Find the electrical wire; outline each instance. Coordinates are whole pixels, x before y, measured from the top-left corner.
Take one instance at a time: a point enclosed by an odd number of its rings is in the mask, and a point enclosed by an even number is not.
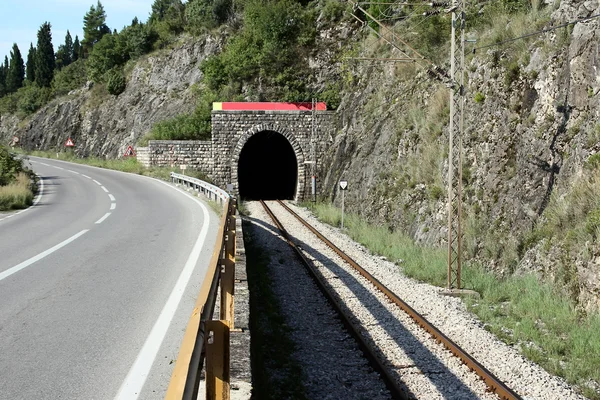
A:
[[[484,46],[473,48],[473,53],[478,50],[479,50],[496,46],[500,46],[509,43],[522,39],[548,32],[581,22],[586,21],[600,17],[600,14],[596,14],[591,16],[579,19],[566,23],[556,26],[548,28],[535,32],[530,33],[525,35],[510,39]]]

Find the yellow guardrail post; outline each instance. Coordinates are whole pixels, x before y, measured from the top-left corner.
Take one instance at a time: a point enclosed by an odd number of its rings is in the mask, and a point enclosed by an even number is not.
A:
[[[211,400],[215,399],[226,400],[230,400],[230,330],[227,321],[219,320],[207,321],[206,328],[207,328],[206,343],[206,399]]]
[[[236,232],[235,201],[231,200],[228,212],[228,218],[226,230],[226,238],[224,247],[224,257],[222,261],[221,280],[221,289],[220,318],[222,320],[227,321],[230,329],[234,329],[234,291],[235,269]]]

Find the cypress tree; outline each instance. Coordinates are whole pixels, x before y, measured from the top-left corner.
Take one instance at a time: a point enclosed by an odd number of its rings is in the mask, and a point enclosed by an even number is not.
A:
[[[81,43],[83,49],[83,53],[87,56],[93,47],[105,34],[110,33],[110,30],[105,23],[106,19],[106,15],[103,7],[100,1],[98,1],[96,7],[92,5],[84,17],[84,25],[83,29],[84,33],[84,37]]]
[[[6,81],[6,75],[7,71],[6,71],[3,63],[0,63],[0,97],[4,96],[6,93],[5,85]]]
[[[81,50],[81,46],[77,35],[76,34],[75,40],[73,44],[73,48],[72,55],[71,57],[73,62],[77,61],[80,57]]]
[[[12,93],[16,91],[23,86],[23,82],[25,75],[25,69],[24,62],[17,44],[13,43],[13,48],[11,52],[11,56],[10,65],[8,69],[8,73],[6,75],[6,88],[7,92]]]
[[[65,51],[63,58],[63,66],[67,66],[73,62],[73,50],[74,46],[72,38],[70,33],[69,30],[67,30],[64,47]]]
[[[30,43],[30,47],[27,58],[26,71],[26,77],[29,82],[34,82],[35,80],[35,56],[36,50],[32,43]]]
[[[53,77],[55,66],[55,57],[52,42],[51,27],[50,23],[46,22],[40,27],[38,34],[38,40],[36,49],[35,64],[35,81],[39,87],[50,87]]]

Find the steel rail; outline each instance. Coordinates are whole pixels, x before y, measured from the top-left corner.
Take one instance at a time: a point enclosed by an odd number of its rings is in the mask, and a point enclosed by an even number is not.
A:
[[[473,371],[484,380],[489,390],[495,393],[503,400],[522,400],[520,396],[507,386],[476,360],[428,321],[420,314],[374,277],[323,235],[291,209],[284,203],[278,200],[278,203],[314,234],[325,243],[345,261],[358,271],[365,278],[410,316],[414,321],[426,331],[439,343],[441,343]]]
[[[373,347],[369,345],[359,331],[359,327],[355,326],[344,312],[340,302],[330,293],[324,280],[318,273],[313,265],[291,239],[288,233],[276,216],[264,201],[260,200],[262,206],[279,230],[282,235],[295,252],[297,256],[306,268],[309,274],[330,304],[338,314],[343,324],[348,331],[354,338],[370,363],[373,368],[379,373],[394,399],[408,399],[407,390],[399,384],[397,380],[383,364],[379,357],[376,356],[377,352]]]

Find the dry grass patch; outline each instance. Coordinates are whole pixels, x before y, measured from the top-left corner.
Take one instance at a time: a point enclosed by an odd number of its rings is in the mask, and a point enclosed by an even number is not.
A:
[[[33,193],[31,189],[31,182],[29,176],[24,173],[19,173],[16,178],[16,181],[5,186],[0,186],[0,210],[2,211],[26,208],[32,204],[33,200]]]

